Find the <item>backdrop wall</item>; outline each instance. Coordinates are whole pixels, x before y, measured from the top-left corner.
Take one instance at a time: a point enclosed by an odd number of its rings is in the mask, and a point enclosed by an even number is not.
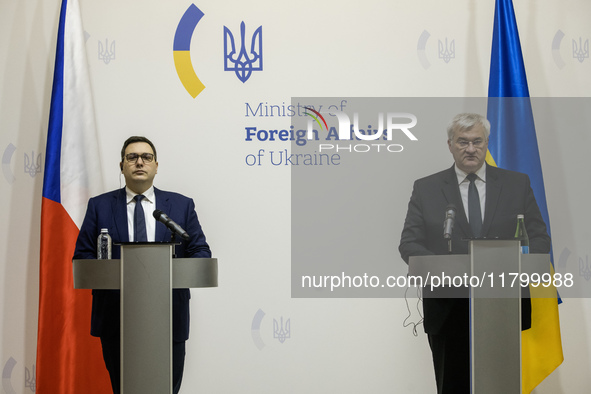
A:
[[[204,13],[190,38],[190,57],[196,73],[206,88],[194,99],[179,80],[173,57],[174,32],[191,1],[80,1],[100,143],[96,159],[101,161],[107,191],[124,185],[118,166],[120,146],[129,135],[146,135],[158,148],[159,170],[154,184],[161,189],[178,191],[195,199],[200,220],[220,269],[220,288],[193,290],[191,330],[182,392],[225,393],[247,392],[336,393],[426,393],[434,391],[431,355],[421,326],[417,336],[402,324],[408,313],[404,299],[291,299],[290,165],[248,164],[247,155],[290,148],[290,142],[247,141],[246,128],[290,130],[291,117],[265,111],[272,105],[289,106],[292,97],[483,97],[487,95],[494,1],[316,1],[200,1],[193,4]],[[40,200],[59,8],[59,0],[0,1],[0,149],[2,172],[0,179],[0,357],[4,393],[34,393],[38,296]],[[514,1],[531,96],[544,97],[587,97],[591,91],[591,60],[589,54],[591,2],[585,1]],[[588,161],[589,129],[566,129],[558,123],[537,128],[552,230],[555,258],[561,270],[589,276],[590,168]],[[588,373],[591,368],[591,302],[587,299],[566,299],[560,310],[565,362],[535,390],[536,394],[583,393],[589,390]],[[439,170],[453,163],[446,146],[445,124],[423,137],[429,147],[440,144],[440,151],[412,158],[413,167],[392,168],[392,180],[404,172],[392,219],[392,265],[405,267],[396,250],[413,180]],[[224,71],[224,26],[230,30],[239,49],[241,21],[245,23],[245,43],[249,49],[254,31],[262,26],[262,71],[254,71],[243,83],[233,71]],[[571,114],[589,125],[589,114]],[[279,329],[290,330],[287,338],[276,334]]]

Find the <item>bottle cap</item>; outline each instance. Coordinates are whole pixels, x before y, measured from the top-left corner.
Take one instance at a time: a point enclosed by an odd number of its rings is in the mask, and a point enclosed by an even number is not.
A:
[[[517,219],[524,219],[524,215],[522,214],[518,214],[517,217]]]
[[[108,233],[108,229],[106,228],[101,228],[101,233]]]

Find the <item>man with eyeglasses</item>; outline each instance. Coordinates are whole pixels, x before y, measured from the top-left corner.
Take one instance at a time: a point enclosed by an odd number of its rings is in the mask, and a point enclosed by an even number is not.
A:
[[[453,254],[468,254],[468,238],[511,238],[515,234],[517,214],[524,214],[529,240],[531,253],[549,253],[550,241],[527,175],[490,166],[485,161],[490,131],[490,122],[479,114],[466,113],[456,115],[448,127],[448,147],[454,159],[454,165],[443,171],[418,180],[414,184],[402,233],[399,249],[402,257],[408,265],[409,256],[448,254],[448,240],[443,237],[443,225],[447,205],[452,204],[456,206],[456,218],[452,236]],[[423,298],[424,326],[432,353],[438,394],[470,394],[469,327],[469,305],[467,299]],[[522,319],[522,329],[528,329],[531,325],[531,305],[527,299],[523,304]]]
[[[85,217],[77,240],[74,259],[96,259],[97,238],[102,228],[107,228],[113,242],[112,259],[120,259],[120,247],[114,244],[122,242],[137,242],[170,241],[171,232],[162,224],[157,223],[152,214],[157,209],[163,212],[186,231],[191,237],[187,240],[177,238],[176,242],[182,242],[175,247],[176,257],[211,257],[211,253],[196,214],[193,200],[177,193],[159,190],[152,185],[157,172],[158,166],[156,150],[152,142],[144,137],[133,136],[126,140],[121,151],[120,169],[125,179],[126,187],[90,199]],[[118,290],[93,290],[93,297],[91,323],[91,335],[100,337],[105,364],[109,373],[114,394],[120,392],[120,294]],[[179,392],[183,373],[185,354],[185,343],[189,335],[189,289],[173,289],[173,393]]]

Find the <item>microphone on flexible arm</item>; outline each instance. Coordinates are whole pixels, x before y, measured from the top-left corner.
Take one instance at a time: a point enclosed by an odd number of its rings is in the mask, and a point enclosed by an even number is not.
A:
[[[154,218],[162,223],[168,227],[172,232],[178,234],[182,238],[186,240],[190,238],[189,234],[181,227],[171,219],[162,211],[157,209],[153,213]]]
[[[448,252],[451,253],[452,249],[451,239],[452,237],[452,233],[453,227],[455,222],[456,208],[454,204],[448,204],[446,208],[445,219],[443,227],[444,227],[443,237],[448,240]]]

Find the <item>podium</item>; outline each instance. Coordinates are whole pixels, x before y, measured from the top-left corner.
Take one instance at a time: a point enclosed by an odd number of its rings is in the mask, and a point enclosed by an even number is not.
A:
[[[526,278],[535,273],[540,275],[550,272],[550,257],[546,254],[521,254],[518,240],[477,239],[469,241],[469,255],[446,255],[414,256],[409,258],[409,276],[421,278],[428,287],[443,278],[461,278],[469,285],[470,309],[470,355],[471,389],[472,394],[516,394],[522,391],[521,370],[521,278]],[[462,291],[450,295],[459,297],[467,292],[462,286]],[[456,285],[461,282],[456,279]]]
[[[172,258],[174,243],[145,243],[121,243],[121,260],[73,260],[74,289],[119,289],[121,293],[121,392],[126,394],[145,393],[172,393],[172,288],[217,287],[217,258]]]

